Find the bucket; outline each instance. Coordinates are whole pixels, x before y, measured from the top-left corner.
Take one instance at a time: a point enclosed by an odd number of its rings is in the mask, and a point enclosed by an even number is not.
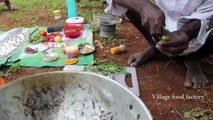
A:
[[[25,77],[7,84],[4,86],[0,87],[0,116],[1,120],[153,120],[148,110],[143,102],[134,94],[126,88],[120,84],[113,80],[103,76],[94,73],[82,72],[60,71],[55,72],[49,72]]]
[[[115,36],[116,24],[114,21],[101,21],[100,24],[100,36],[106,38],[113,38]]]

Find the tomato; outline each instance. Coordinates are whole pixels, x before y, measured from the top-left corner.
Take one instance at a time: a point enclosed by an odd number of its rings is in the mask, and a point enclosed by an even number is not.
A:
[[[48,33],[44,30],[39,30],[39,35],[42,36],[46,36],[47,34]]]

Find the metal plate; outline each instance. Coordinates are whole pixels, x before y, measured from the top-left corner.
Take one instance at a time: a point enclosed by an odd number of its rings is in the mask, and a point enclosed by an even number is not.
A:
[[[9,31],[0,35],[0,60],[6,59],[8,58],[17,52],[21,47],[24,43],[24,42],[28,40],[29,38],[30,33],[29,33],[27,28],[20,27],[22,28],[16,28]]]

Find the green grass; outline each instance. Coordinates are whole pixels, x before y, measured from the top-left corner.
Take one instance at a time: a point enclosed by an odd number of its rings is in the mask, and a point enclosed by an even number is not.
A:
[[[11,11],[13,12],[8,11],[6,5],[3,3],[0,4],[0,22],[4,24],[1,24],[0,27],[0,31],[3,30],[7,30],[12,28],[17,27],[23,26],[30,27],[37,25],[43,25],[47,24],[47,22],[45,23],[41,22],[42,20],[46,21],[44,20],[49,21],[46,19],[54,19],[53,16],[53,11],[56,10],[61,10],[61,12],[65,17],[67,14],[67,9],[65,0],[11,0],[11,2],[15,5],[18,10],[16,11]],[[7,23],[10,25],[5,25]]]
[[[102,7],[102,4],[103,0],[80,0],[80,7],[84,7],[82,8],[87,7]]]
[[[198,107],[194,107],[187,105],[183,105],[181,108],[181,109],[183,112],[183,117],[187,120],[210,120],[210,119],[212,115],[212,110],[210,109],[202,109]]]
[[[83,12],[79,13],[79,16],[83,16],[81,17],[85,18],[85,19],[89,24],[92,20],[93,13],[94,14],[96,14],[98,12],[95,10],[86,10]]]
[[[59,0],[12,0],[12,2],[16,5],[20,12],[21,11],[28,12],[38,10],[42,8],[43,9],[47,8],[48,10],[52,11],[56,9],[66,9],[66,6],[65,1]]]
[[[15,5],[18,10],[16,11],[8,11],[6,5],[3,3],[0,4],[0,31],[4,31],[17,27],[26,27],[41,26],[45,26],[57,24],[64,24],[67,17],[67,13],[66,0],[11,0],[11,2]],[[84,17],[88,23],[90,23],[92,19],[93,14],[99,13],[103,12],[102,5],[103,0],[81,0],[78,4],[77,9],[78,15]],[[63,19],[59,21],[55,21],[54,19],[53,12],[55,10],[61,10],[62,17]]]

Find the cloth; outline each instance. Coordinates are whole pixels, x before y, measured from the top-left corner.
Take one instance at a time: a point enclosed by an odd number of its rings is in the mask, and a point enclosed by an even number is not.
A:
[[[10,65],[17,64],[15,63],[11,63],[7,62],[8,60],[21,59],[18,63],[22,66],[36,67],[53,66],[55,67],[60,66],[65,66],[64,61],[65,60],[67,59],[67,56],[63,53],[62,46],[57,47],[50,49],[53,52],[58,54],[59,56],[60,57],[56,60],[51,62],[47,62],[43,61],[43,58],[44,54],[39,49],[42,45],[41,43],[37,44],[32,44],[30,47],[36,48],[39,51],[33,54],[28,54],[24,53],[25,48],[30,44],[26,42],[22,47],[22,48],[9,58],[2,60],[0,60],[0,65],[4,64],[5,65],[9,66]],[[88,43],[93,44],[93,33],[91,28],[90,30],[90,26],[89,24],[85,24],[84,26],[85,30],[82,31],[82,35],[79,37],[74,39],[77,39],[73,41],[69,44],[72,46],[76,46],[77,44],[84,43]],[[94,54],[89,54],[87,55],[79,55],[79,61],[75,64],[78,65],[92,64],[94,60]],[[30,28],[29,31],[33,34],[31,35],[36,35],[38,34],[38,30],[34,31],[36,29],[34,28]],[[40,27],[38,28],[46,30],[48,28],[44,27]],[[57,45],[55,44],[63,44],[63,42],[61,43],[53,43],[56,47]],[[4,33],[0,31],[0,35]]]
[[[127,9],[119,5],[113,4],[113,0],[106,0],[109,5],[105,10],[106,13],[110,13],[110,14],[118,16],[122,16],[123,14],[127,12]]]
[[[188,53],[194,52],[200,48],[205,42],[207,37],[211,30],[207,31],[210,18],[211,19],[213,19],[213,1],[211,0],[155,0],[156,5],[164,12],[166,18],[165,23],[166,24],[165,29],[171,32],[175,31],[179,29],[183,26],[189,21],[193,19],[197,19],[201,21],[201,27],[200,29],[197,37],[190,41],[188,48],[181,54],[183,55],[190,54]],[[109,5],[105,10],[105,12],[115,15],[119,16],[126,13],[127,9],[118,5],[113,4],[113,0],[108,0],[106,1],[110,4]]]

